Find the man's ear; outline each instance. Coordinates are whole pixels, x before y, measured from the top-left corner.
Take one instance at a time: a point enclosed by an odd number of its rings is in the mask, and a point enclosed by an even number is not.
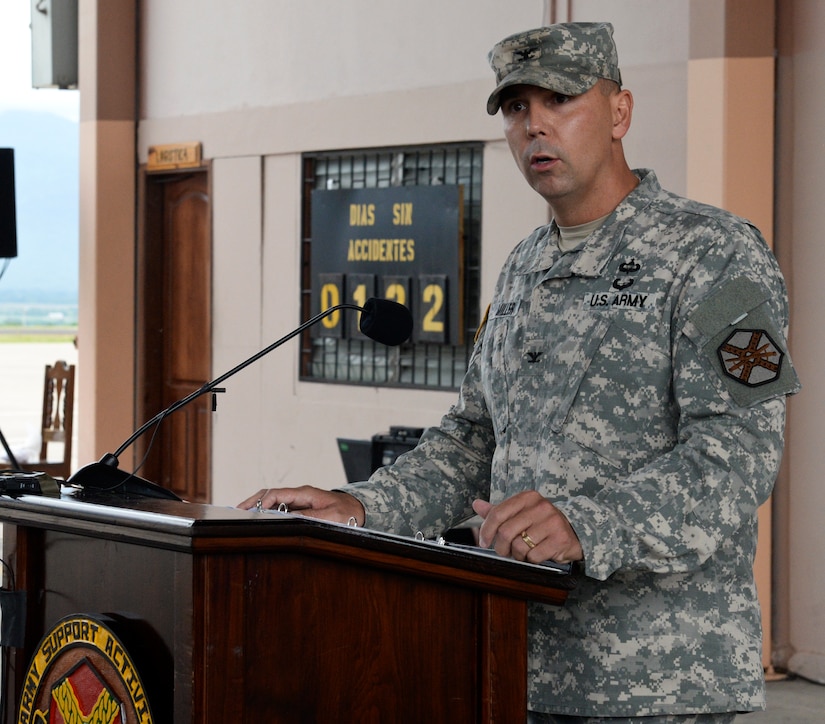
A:
[[[620,89],[615,95],[611,97],[613,116],[613,136],[614,140],[618,140],[622,139],[629,129],[631,124],[633,105],[633,97],[630,91],[625,89]]]

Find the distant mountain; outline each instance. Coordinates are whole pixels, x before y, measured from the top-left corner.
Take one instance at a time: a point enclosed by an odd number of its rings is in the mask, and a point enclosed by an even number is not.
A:
[[[79,209],[79,124],[52,113],[23,110],[0,111],[0,148],[14,148],[18,256],[12,259],[0,283],[0,301],[22,301],[29,301],[28,296],[55,295],[76,300],[78,285]],[[0,271],[5,262],[0,259]]]

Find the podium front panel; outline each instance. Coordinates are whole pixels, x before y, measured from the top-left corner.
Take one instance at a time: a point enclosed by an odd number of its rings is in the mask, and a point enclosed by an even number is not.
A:
[[[164,501],[117,501],[111,504],[68,500],[0,499],[0,520],[4,521],[5,557],[14,569],[18,588],[28,592],[25,647],[13,651],[6,684],[7,722],[14,722],[26,671],[44,632],[65,616],[76,614],[112,614],[131,629],[130,641],[150,695],[156,722],[189,723],[334,721],[339,722],[519,722],[526,707],[526,601],[532,597],[561,605],[572,578],[528,570],[363,531],[293,517],[279,521],[264,514]]]

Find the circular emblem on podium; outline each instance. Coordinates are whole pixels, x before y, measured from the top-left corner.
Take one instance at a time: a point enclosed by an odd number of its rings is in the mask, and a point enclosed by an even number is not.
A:
[[[154,724],[148,698],[135,663],[115,631],[118,623],[106,616],[81,614],[65,617],[45,634],[39,643],[25,678],[18,716],[18,724],[68,724],[76,722],[88,722],[92,724]]]

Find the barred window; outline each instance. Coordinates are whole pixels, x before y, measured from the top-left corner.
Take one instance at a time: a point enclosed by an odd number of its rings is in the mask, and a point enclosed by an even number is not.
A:
[[[462,317],[459,321],[459,344],[406,343],[398,347],[389,347],[367,340],[312,336],[311,330],[303,333],[301,340],[300,378],[304,380],[385,386],[437,389],[457,389],[466,370],[475,332],[479,322],[482,143],[463,143],[422,147],[406,147],[338,152],[307,153],[303,155],[302,242],[301,258],[302,280],[301,318],[306,321],[311,316],[313,292],[312,255],[312,191],[316,189],[361,189],[406,186],[458,185],[462,187],[463,207],[463,262]]]

